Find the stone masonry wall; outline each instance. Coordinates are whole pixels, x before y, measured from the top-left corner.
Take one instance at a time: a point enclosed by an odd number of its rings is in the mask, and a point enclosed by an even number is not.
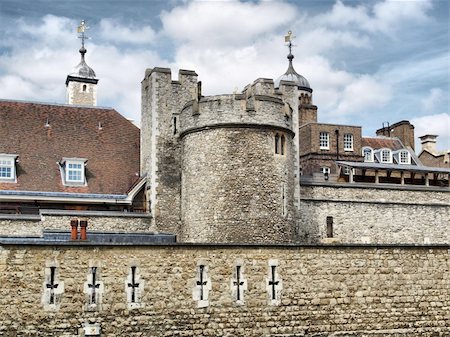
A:
[[[297,215],[294,196],[293,173],[294,157],[291,134],[279,132],[275,130],[236,128],[222,128],[187,134],[183,139],[182,190],[182,213],[183,229],[180,241],[195,242],[291,242],[295,240],[294,225]],[[277,133],[285,137],[285,154],[275,154],[275,137]]]
[[[97,231],[140,232],[157,232],[156,228],[151,225],[151,217],[146,215],[138,216],[134,216],[122,213],[123,216],[100,215],[96,215],[80,212],[78,214],[75,212],[71,215],[49,215],[45,214],[40,217],[38,216],[34,219],[30,219],[12,216],[9,218],[3,215],[0,219],[0,236],[41,236],[44,229],[63,230],[70,231],[70,220],[74,218],[85,219],[88,221],[88,230]]]
[[[180,111],[185,104],[197,96],[197,75],[194,71],[180,70],[178,76],[178,81],[172,80],[170,68],[155,68],[146,70],[145,78],[142,82],[142,122],[141,137],[142,145],[141,156],[142,160],[141,171],[147,178],[147,200],[149,200],[149,207],[153,222],[161,232],[178,233],[180,224],[180,204],[181,178],[179,133],[177,128]]]
[[[92,83],[86,83],[74,81],[69,81],[67,88],[67,102],[68,104],[97,106],[97,85]],[[83,91],[83,86],[86,85],[86,91]]]
[[[450,263],[448,246],[409,247],[343,246],[253,246],[102,246],[74,245],[56,246],[0,245],[0,337],[29,336],[84,336],[84,327],[99,327],[101,336],[113,337],[162,336],[219,336],[272,337],[279,336],[330,337],[441,337],[450,335]],[[94,305],[86,305],[92,297],[87,295],[91,267],[96,267],[97,301]],[[54,280],[57,305],[48,305],[49,268],[54,267]],[[134,282],[139,283],[139,291],[132,303],[129,296],[130,270],[134,266],[137,273]],[[240,300],[236,294],[236,266],[240,266]],[[203,288],[201,300],[199,283]],[[203,277],[200,282],[200,265]]]
[[[331,186],[313,186],[301,185],[301,203],[300,242],[317,242],[326,237],[326,218],[329,216],[333,217],[333,227],[334,237],[342,242],[349,243],[429,243],[450,243],[450,234],[447,227],[450,222],[450,191],[440,191],[412,190],[387,188],[385,189],[379,188]]]

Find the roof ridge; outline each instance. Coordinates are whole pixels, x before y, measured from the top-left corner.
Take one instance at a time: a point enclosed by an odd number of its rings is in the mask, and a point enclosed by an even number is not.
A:
[[[0,98],[0,102],[24,103],[35,104],[44,105],[48,105],[66,107],[94,109],[111,110],[116,110],[112,107],[100,106],[78,105],[74,104],[70,104],[53,102],[44,102],[34,101],[22,100],[4,99]]]

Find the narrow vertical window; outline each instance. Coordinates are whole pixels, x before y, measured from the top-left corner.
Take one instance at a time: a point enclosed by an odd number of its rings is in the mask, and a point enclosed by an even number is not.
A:
[[[242,287],[244,283],[241,279],[241,266],[236,266],[236,281],[234,281],[234,285],[235,285],[237,289],[236,294],[236,299],[237,301],[241,300],[242,295],[241,294],[241,287]]]
[[[353,135],[351,134],[344,134],[344,151],[353,151]]]
[[[52,264],[45,268],[45,279],[43,285],[44,289],[42,299],[42,303],[44,307],[44,310],[54,311],[59,309],[62,296],[64,292],[64,282],[60,281],[58,275],[58,269],[56,264],[50,263]]]
[[[269,304],[272,305],[277,305],[281,304],[281,292],[283,288],[282,285],[282,281],[278,272],[278,260],[269,260],[269,265],[268,274],[266,280],[266,288],[268,296]]]
[[[287,202],[286,191],[286,187],[285,183],[283,183],[281,189],[281,212],[284,217],[287,215]]]
[[[327,238],[333,238],[333,217],[331,216],[327,216],[326,221],[326,226]]]
[[[173,120],[173,125],[174,135],[176,134],[178,130],[177,129],[177,117],[174,117]]]
[[[328,150],[329,148],[329,133],[327,132],[320,132],[319,137],[319,145],[320,149],[324,149]]]
[[[87,280],[84,284],[84,292],[86,295],[86,310],[90,311],[97,310],[101,309],[102,296],[104,291],[104,286],[102,281],[100,281],[100,276],[99,269],[96,265],[89,268]]]
[[[275,154],[279,154],[279,148],[280,138],[278,132],[275,136]]]
[[[285,154],[285,136],[283,135],[281,135],[280,144],[281,152],[280,150],[282,156],[283,155]]]
[[[87,88],[87,86],[85,85],[83,85],[82,90],[84,92],[86,92]]]
[[[205,264],[201,263],[198,266],[197,276],[194,283],[193,295],[193,299],[197,301],[197,306],[200,308],[209,306],[209,292],[211,289],[211,280],[207,273],[208,268]]]
[[[127,304],[129,309],[141,308],[145,305],[142,301],[144,286],[144,280],[141,278],[138,266],[133,265],[129,268],[129,272],[127,277],[125,280],[125,291],[127,295]]]
[[[136,282],[136,266],[132,266],[131,269],[131,282],[128,283],[128,287],[131,288],[131,302],[134,303],[136,302],[136,288],[140,287],[138,282]]]

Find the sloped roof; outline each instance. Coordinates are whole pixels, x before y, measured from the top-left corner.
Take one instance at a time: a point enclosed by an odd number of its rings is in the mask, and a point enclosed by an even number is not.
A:
[[[362,147],[366,147],[367,146],[376,149],[386,148],[390,149],[394,151],[398,150],[403,149],[405,148],[401,141],[397,138],[393,137],[362,137]]]
[[[116,111],[110,108],[88,107],[16,101],[0,100],[0,153],[18,155],[17,183],[0,182],[0,190],[32,191],[107,194],[125,194],[139,177],[140,145],[140,130]],[[68,187],[63,185],[59,164],[65,158],[87,158],[86,170],[87,186]]]

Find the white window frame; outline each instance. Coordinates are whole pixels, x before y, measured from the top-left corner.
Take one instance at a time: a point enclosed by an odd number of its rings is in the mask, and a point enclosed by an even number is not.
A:
[[[345,175],[350,175],[350,172],[353,172],[354,175],[354,169],[347,166],[343,166],[342,169],[342,173]]]
[[[410,151],[404,150],[400,150],[398,153],[398,163],[404,165],[406,165],[411,164],[411,156],[409,152]],[[402,154],[406,154],[406,161],[402,160]]]
[[[11,154],[0,154],[0,182],[16,182],[16,159],[19,155]],[[10,174],[8,176],[5,174],[8,169]]]
[[[343,139],[344,147],[344,151],[353,151],[353,134],[347,133],[345,135],[344,133]]]
[[[319,135],[319,145],[320,149],[327,150],[329,150],[330,146],[330,137],[328,132],[320,132]]]
[[[63,158],[61,165],[63,172],[62,171],[64,185],[69,186],[75,186],[86,185],[85,168],[86,163],[88,159],[80,158]],[[71,172],[79,172],[80,179],[71,179]],[[69,166],[75,165],[79,167],[74,168]]]
[[[383,163],[391,163],[393,162],[392,157],[392,151],[390,149],[384,148],[382,150],[381,148],[379,152],[380,154],[380,162]],[[383,153],[386,152],[387,152],[389,157],[388,160],[384,160]]]
[[[330,174],[331,172],[331,171],[330,167],[321,167],[320,170],[321,173],[324,174]]]
[[[374,162],[374,150],[370,147],[363,147],[362,151],[362,155],[364,158],[364,162]],[[367,150],[370,151],[370,158],[366,158],[365,150],[366,152]]]

